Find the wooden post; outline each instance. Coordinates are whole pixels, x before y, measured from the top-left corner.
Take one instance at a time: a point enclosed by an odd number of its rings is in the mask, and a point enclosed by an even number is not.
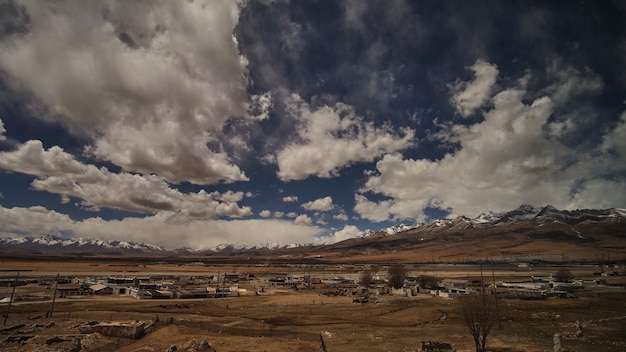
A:
[[[53,314],[55,302],[58,283],[60,274],[58,273],[56,278],[55,283],[53,295],[53,300],[52,300],[50,313],[48,317],[51,318]]]
[[[16,289],[17,283],[19,276],[19,271],[16,276],[12,290],[11,297],[10,295],[10,300],[8,304],[6,313],[4,318],[4,322],[3,325],[6,325],[8,318],[11,306],[13,301],[15,289]]]

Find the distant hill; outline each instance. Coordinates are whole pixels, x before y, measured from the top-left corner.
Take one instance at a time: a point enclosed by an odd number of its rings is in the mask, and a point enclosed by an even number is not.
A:
[[[551,206],[537,207],[523,205],[516,209],[500,213],[485,211],[475,218],[461,217],[437,220],[427,223],[410,225],[400,224],[336,243],[323,245],[294,245],[260,244],[251,247],[239,244],[224,244],[210,250],[200,250],[185,248],[169,251],[162,247],[143,243],[120,241],[74,238],[69,239],[48,235],[37,238],[16,238],[0,239],[0,253],[6,255],[49,254],[108,255],[131,256],[147,255],[185,258],[210,257],[248,260],[253,259],[310,260],[340,262],[463,262],[486,259],[513,262],[526,262],[537,260],[626,260],[626,209],[588,209],[568,211],[559,210]]]
[[[626,209],[607,209],[599,210],[591,209],[564,211],[548,206],[541,208],[524,205],[514,210],[500,213],[484,212],[475,218],[459,217],[452,219],[437,220],[426,224],[417,224],[409,229],[395,233],[386,228],[382,230],[320,248],[320,254],[329,257],[341,256],[348,257],[353,261],[369,261],[373,259],[406,262],[461,262],[482,259],[509,261],[555,260],[604,260],[617,259],[626,260]]]

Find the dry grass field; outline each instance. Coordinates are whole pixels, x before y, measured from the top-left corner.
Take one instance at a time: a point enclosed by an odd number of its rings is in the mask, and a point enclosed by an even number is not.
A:
[[[223,265],[196,266],[96,260],[86,261],[28,261],[2,259],[0,263],[0,276],[5,279],[14,278],[18,270],[21,277],[53,279],[59,272],[62,277],[143,276],[174,275],[185,281],[189,278],[233,271],[255,273],[256,279],[239,285],[247,291],[239,297],[198,299],[139,300],[127,295],[56,297],[52,317],[44,317],[51,309],[52,300],[12,303],[5,329],[18,326],[13,330],[0,332],[0,351],[64,351],[77,350],[76,341],[80,339],[82,351],[165,351],[171,346],[176,346],[178,351],[200,351],[205,341],[217,351],[320,351],[322,338],[328,351],[418,351],[421,341],[440,341],[452,343],[458,351],[473,351],[473,341],[460,319],[457,300],[449,300],[424,294],[408,297],[381,295],[366,304],[354,304],[352,295],[331,295],[332,289],[329,285],[317,285],[308,290],[268,287],[262,295],[254,295],[256,287],[267,286],[265,279],[283,274],[319,276],[328,278],[338,276],[359,276],[359,267],[333,265],[312,267],[290,266]],[[571,351],[626,351],[626,279],[622,276],[604,277],[611,286],[601,291],[575,292],[576,298],[538,300],[500,299],[500,321],[489,336],[488,351],[552,351],[552,336],[556,331],[563,335],[563,346]],[[158,316],[159,323],[142,338],[137,340],[104,336],[98,333],[82,334],[77,326],[92,321],[130,322],[141,321],[154,322]],[[485,268],[483,275],[486,281],[525,280],[532,275],[543,276],[555,272],[557,268],[535,266],[532,271],[526,268]],[[480,278],[480,272],[476,267],[411,267],[411,275],[433,275],[440,277]],[[44,286],[33,283],[15,288],[16,295],[51,295],[51,290]],[[594,267],[570,267],[576,278],[593,279]],[[0,287],[0,298],[10,296],[12,287]],[[4,317],[9,304],[3,303],[0,308]],[[583,325],[583,334],[576,334]],[[171,318],[174,324],[165,324]]]

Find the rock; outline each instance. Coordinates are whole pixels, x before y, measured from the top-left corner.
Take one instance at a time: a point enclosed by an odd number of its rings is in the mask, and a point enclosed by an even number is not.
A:
[[[175,345],[173,345],[169,347],[166,351],[167,352],[176,352],[177,350],[177,346]]]
[[[79,338],[77,339],[76,339],[75,343],[71,350],[68,352],[77,352],[81,351],[82,347],[81,343],[81,339]]]
[[[49,338],[44,342],[48,345],[55,343],[57,343],[68,341],[60,337],[56,336]]]
[[[199,349],[202,351],[216,352],[216,349],[213,348],[208,341],[204,340],[201,344]]]

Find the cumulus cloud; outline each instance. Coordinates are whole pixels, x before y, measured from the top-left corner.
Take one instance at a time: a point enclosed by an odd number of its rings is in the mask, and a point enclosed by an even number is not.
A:
[[[517,86],[504,90],[490,98],[491,109],[484,112],[484,121],[470,125],[459,125],[447,126],[437,134],[440,139],[450,143],[458,143],[460,149],[444,156],[441,160],[416,159],[405,159],[398,153],[385,155],[376,165],[376,172],[370,175],[360,194],[355,197],[355,210],[361,217],[374,221],[382,221],[392,219],[425,219],[424,209],[434,207],[464,215],[474,216],[484,209],[501,210],[511,209],[523,204],[551,204],[560,208],[601,207],[611,205],[625,205],[623,188],[614,180],[606,179],[604,175],[613,173],[625,163],[623,157],[618,158],[600,150],[583,153],[562,144],[550,134],[550,118],[556,107],[550,96],[543,96],[526,102],[525,77]],[[606,135],[603,146],[605,150],[620,150],[624,133],[623,122]],[[368,191],[386,197],[381,201],[372,201],[365,196]]]
[[[463,117],[467,117],[474,113],[475,110],[479,108],[489,99],[498,74],[498,70],[496,66],[479,59],[469,68],[474,74],[474,80],[469,82],[461,81],[457,81],[449,86],[452,92],[452,102],[456,109]]]
[[[330,236],[326,238],[324,237],[320,238],[327,243],[334,243],[338,242],[352,238],[358,237],[362,232],[360,229],[355,226],[351,225],[347,225],[342,229],[335,232]]]
[[[333,106],[325,106],[312,110],[306,102],[297,94],[292,94],[287,103],[287,111],[297,122],[297,139],[279,150],[275,158],[279,168],[277,175],[282,181],[295,180],[301,180],[313,175],[324,178],[328,178],[336,176],[340,169],[356,162],[370,162],[384,154],[405,149],[413,145],[414,130],[402,127],[399,131],[395,131],[388,125],[377,127],[357,116],[352,108],[339,102]]]
[[[283,202],[297,202],[298,200],[298,196],[286,196],[282,198]]]
[[[46,234],[60,235],[63,231],[69,231],[72,227],[74,223],[68,215],[49,210],[41,206],[35,206],[27,208],[5,208],[0,205],[0,232],[4,234],[4,237],[28,235],[40,236]]]
[[[332,197],[328,196],[327,197],[321,198],[308,202],[302,204],[301,206],[305,209],[311,211],[317,211],[324,212],[333,210],[335,206],[334,206],[333,202]]]
[[[72,1],[43,3],[28,1],[23,3],[29,18],[28,34],[11,36],[0,43],[0,67],[36,98],[32,105],[42,105],[37,117],[59,123],[73,134],[93,141],[86,151],[91,155],[111,162],[129,171],[149,174],[156,173],[170,182],[213,183],[223,180],[227,182],[248,180],[246,176],[219,147],[223,124],[232,116],[247,116],[248,101],[246,72],[247,62],[239,53],[232,32],[238,20],[238,4],[230,1],[192,2],[135,2],[128,4]],[[267,99],[258,98],[262,114]]]
[[[418,218],[420,215],[420,210],[424,208],[425,204],[423,200],[419,202],[420,204],[412,211],[404,211],[394,210],[396,202],[389,200],[374,202],[369,200],[368,198],[361,194],[355,194],[355,201],[354,212],[358,214],[362,218],[375,222],[380,222],[388,220],[391,217],[410,217],[412,216]],[[402,200],[406,203],[406,200]]]
[[[310,225],[312,224],[312,220],[309,216],[305,214],[301,214],[301,215],[296,216],[293,222],[295,223],[293,224],[304,225]]]
[[[251,209],[247,207],[240,207],[236,204],[243,198],[243,192],[228,191],[224,193],[215,192],[207,193],[203,190],[196,193],[185,194],[176,189],[170,187],[168,183],[156,175],[142,175],[125,172],[113,173],[103,167],[99,168],[82,163],[59,147],[54,146],[46,150],[40,141],[30,140],[14,151],[0,153],[0,168],[10,171],[33,175],[37,177],[32,183],[32,187],[37,190],[60,194],[65,201],[70,197],[81,199],[81,205],[87,208],[96,210],[103,207],[112,208],[141,213],[154,213],[164,211],[172,211],[170,221],[187,221],[193,219],[201,219],[225,217],[239,217],[251,215]]]
[[[348,221],[349,219],[349,218],[344,212],[340,212],[340,213],[333,215],[333,218],[337,220],[344,221]]]
[[[127,218],[119,220],[104,220],[100,218],[90,218],[80,221],[74,221],[66,215],[39,206],[27,208],[5,208],[0,206],[0,233],[5,237],[40,236],[46,234],[70,234],[76,237],[132,241],[161,245],[171,249],[180,248],[181,244],[193,248],[213,248],[220,244],[239,243],[252,245],[267,242],[286,244],[315,242],[320,232],[319,227],[295,224],[291,221],[271,220],[208,220],[179,223],[168,223],[169,213],[160,213],[143,218]]]
[[[259,212],[259,216],[264,217],[262,218],[267,218],[271,216],[271,211],[266,209],[267,210],[263,210]]]

